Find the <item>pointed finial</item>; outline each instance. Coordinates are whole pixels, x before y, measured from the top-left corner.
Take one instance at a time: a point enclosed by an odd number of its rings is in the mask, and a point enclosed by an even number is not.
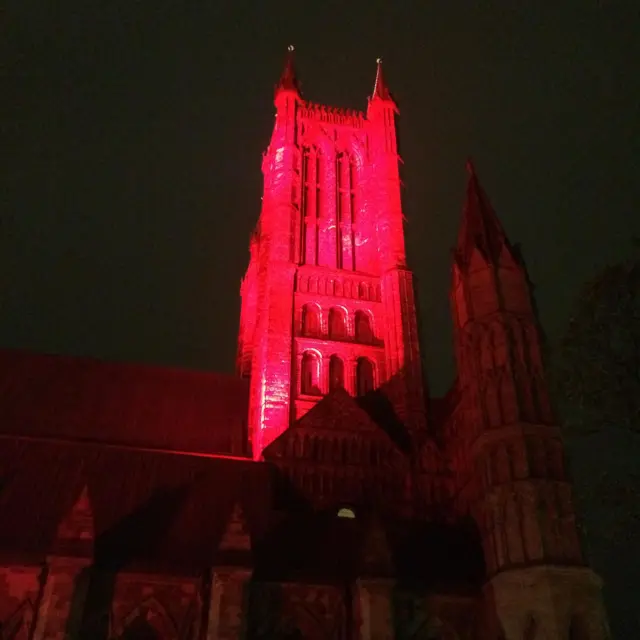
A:
[[[276,94],[280,91],[293,91],[299,94],[299,88],[295,72],[294,63],[294,54],[295,48],[293,44],[287,46],[287,53],[285,62],[285,66],[279,81],[276,87]]]
[[[382,68],[382,58],[378,57],[376,60],[377,66],[376,76],[372,96],[373,99],[378,98],[384,100],[392,100],[390,93],[386,84],[384,80]]]

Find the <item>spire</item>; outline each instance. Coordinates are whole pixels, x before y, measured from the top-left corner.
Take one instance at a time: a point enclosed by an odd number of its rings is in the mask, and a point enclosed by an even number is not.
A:
[[[384,78],[382,67],[382,58],[377,58],[377,69],[373,92],[372,95],[372,99],[379,99],[392,101],[391,95]]]
[[[299,88],[294,66],[294,53],[295,47],[292,45],[288,45],[287,54],[285,62],[285,66],[281,76],[275,88],[275,93],[277,94],[281,91],[291,91],[299,94]]]
[[[455,251],[455,256],[458,263],[462,265],[468,265],[473,250],[477,249],[488,262],[498,262],[502,248],[511,248],[503,228],[479,182],[472,160],[468,158],[466,166],[469,176],[461,226]]]

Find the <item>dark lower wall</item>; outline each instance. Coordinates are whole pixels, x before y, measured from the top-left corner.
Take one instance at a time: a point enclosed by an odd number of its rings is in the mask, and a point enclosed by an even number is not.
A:
[[[466,596],[427,595],[398,589],[391,580],[361,579],[352,584],[260,583],[252,582],[250,570],[234,567],[218,568],[199,577],[144,573],[99,571],[78,559],[53,557],[43,565],[17,565],[0,567],[0,639],[5,640],[232,640],[243,638],[255,640],[313,639],[376,640],[438,638],[480,639],[479,599]]]

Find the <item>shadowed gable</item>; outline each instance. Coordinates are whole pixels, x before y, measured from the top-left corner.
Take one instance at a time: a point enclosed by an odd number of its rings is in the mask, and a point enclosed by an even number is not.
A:
[[[343,389],[337,389],[326,396],[279,437],[268,447],[264,451],[265,459],[284,457],[291,448],[292,440],[303,434],[321,437],[342,436],[359,436],[378,441],[382,440],[387,445],[391,445],[392,441],[385,432],[358,403],[358,402]]]

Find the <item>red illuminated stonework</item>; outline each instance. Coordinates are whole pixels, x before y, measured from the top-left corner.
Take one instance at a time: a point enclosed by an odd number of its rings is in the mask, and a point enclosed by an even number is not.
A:
[[[259,459],[266,447],[334,387],[342,387],[355,397],[380,386],[396,376],[402,379],[394,399],[398,412],[411,429],[425,429],[424,406],[412,275],[406,265],[395,121],[397,108],[386,85],[380,61],[367,112],[338,109],[303,100],[297,87],[291,53],[275,92],[275,122],[271,140],[263,158],[264,192],[260,217],[251,242],[251,259],[242,286],[239,371],[251,379],[249,425],[254,458]]]
[[[237,377],[0,350],[0,640],[284,640],[608,640],[599,579],[589,568],[582,552],[560,434],[550,406],[530,285],[522,257],[508,239],[471,165],[460,231],[453,257],[452,307],[458,375],[446,398],[426,398],[422,379],[412,276],[405,254],[395,123],[397,109],[379,63],[366,113],[331,108],[305,101],[300,93],[290,52],[275,92],[276,120],[263,160],[264,190],[261,213],[250,243],[250,262],[243,281]]]

